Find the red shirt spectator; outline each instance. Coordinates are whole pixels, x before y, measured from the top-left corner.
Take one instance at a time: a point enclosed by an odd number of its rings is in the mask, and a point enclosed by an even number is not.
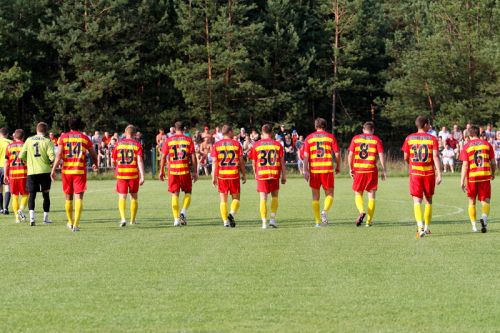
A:
[[[449,145],[453,150],[457,149],[458,145],[458,141],[451,135],[450,134],[446,140],[446,145]]]

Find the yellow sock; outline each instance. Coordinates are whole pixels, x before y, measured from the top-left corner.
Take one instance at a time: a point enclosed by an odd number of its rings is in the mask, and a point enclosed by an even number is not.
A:
[[[490,203],[483,202],[482,205],[482,212],[483,216],[489,216],[490,212]]]
[[[79,228],[81,215],[83,208],[83,200],[81,199],[76,199],[75,202],[75,207],[74,226]]]
[[[331,208],[333,204],[333,196],[327,195],[324,201],[324,211],[328,212]]]
[[[227,202],[220,201],[220,209],[221,217],[224,223],[228,221],[228,207]]]
[[[469,205],[468,208],[468,212],[471,223],[475,223],[476,221],[476,206],[474,205]]]
[[[367,222],[369,225],[372,221],[375,209],[375,199],[373,199],[369,198],[368,203],[367,221]]]
[[[73,201],[71,200],[66,200],[65,205],[65,209],[67,217],[68,223],[68,224],[73,225]]]
[[[19,222],[19,218],[17,213],[19,209],[19,200],[18,202],[19,196],[17,195],[12,195],[12,206],[14,214],[17,222],[18,220]]]
[[[118,204],[120,216],[121,220],[124,221],[126,220],[125,214],[126,206],[126,199],[120,197],[118,201]]]
[[[421,205],[417,203],[415,203],[414,206],[414,211],[415,219],[417,223],[419,222],[423,222],[422,212],[421,207]]]
[[[271,211],[271,215],[275,216],[277,212],[279,204],[279,198],[277,197],[272,197],[270,207]]]
[[[432,204],[425,204],[424,217],[424,221],[426,226],[428,226],[431,224],[432,216]]]
[[[176,195],[172,195],[172,211],[174,219],[178,219],[179,217],[179,197]]]
[[[132,198],[130,204],[130,221],[131,223],[135,223],[138,210],[138,200]]]
[[[183,200],[183,207],[181,207],[185,210],[187,210],[189,208],[191,201],[191,194],[187,193],[186,193]]]
[[[355,195],[355,203],[358,210],[360,214],[361,214],[365,212],[364,207],[364,203],[363,196],[357,193]]]
[[[263,199],[261,199],[260,202],[260,212],[261,218],[263,222],[267,219],[267,201]]]
[[[320,209],[320,205],[318,200],[313,200],[312,203],[313,214],[315,219],[315,223],[317,224],[320,224],[321,222]]]
[[[237,199],[233,199],[231,205],[231,211],[230,211],[232,215],[236,214],[238,211],[240,207],[240,201]]]
[[[20,204],[20,209],[23,210],[24,210],[27,204],[28,200],[28,195],[24,195],[21,197]]]

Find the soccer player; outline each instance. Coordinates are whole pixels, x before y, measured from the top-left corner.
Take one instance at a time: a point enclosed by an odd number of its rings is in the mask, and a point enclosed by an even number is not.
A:
[[[481,201],[482,207],[482,215],[480,221],[482,234],[487,232],[487,220],[490,210],[491,186],[490,181],[494,179],[495,171],[495,167],[494,150],[490,143],[485,140],[479,138],[479,128],[473,124],[469,129],[470,140],[465,145],[459,157],[463,162],[461,176],[461,186],[463,191],[466,192],[469,199],[469,205],[468,210],[473,232],[477,232],[476,221],[476,198]]]
[[[179,121],[175,123],[175,134],[169,137],[162,147],[161,153],[160,172],[159,176],[161,181],[165,181],[165,168],[168,157],[168,190],[172,195],[172,209],[174,220],[174,226],[187,225],[187,211],[191,201],[192,183],[198,179],[198,169],[196,156],[193,142],[191,138],[183,133],[184,125]],[[182,208],[179,213],[179,195],[181,190],[185,193]],[[190,162],[192,170],[190,170]]]
[[[355,193],[355,203],[359,213],[358,219],[356,221],[356,226],[361,226],[366,215],[364,207],[363,196],[364,191],[368,191],[368,207],[367,211],[368,215],[366,225],[368,227],[372,226],[372,221],[375,209],[375,194],[377,190],[378,184],[377,156],[378,156],[382,169],[381,179],[385,181],[386,175],[383,143],[378,136],[374,135],[374,123],[370,121],[363,124],[363,133],[355,136],[352,140],[349,147],[348,160],[350,168],[350,175],[353,179],[353,183],[352,188]]]
[[[81,132],[82,123],[80,118],[73,118],[68,121],[70,131],[60,135],[58,143],[58,152],[52,168],[51,177],[54,181],[56,177],[56,169],[62,159],[62,184],[65,195],[65,209],[68,221],[66,226],[74,232],[80,231],[80,221],[83,208],[83,197],[86,190],[87,176],[86,160],[89,153],[92,160],[92,169],[97,172],[97,155],[90,139],[86,135]],[[74,201],[74,216],[73,213],[73,199]]]
[[[277,228],[276,218],[279,202],[278,198],[280,186],[280,177],[282,185],[286,183],[286,169],[284,159],[284,150],[282,145],[277,141],[272,138],[272,126],[266,123],[262,128],[262,134],[261,139],[254,144],[249,153],[249,157],[253,162],[253,168],[257,184],[257,190],[260,196],[260,212],[262,223],[262,228],[267,230],[267,197],[271,193],[270,216],[269,226],[273,228]]]
[[[55,157],[53,142],[47,137],[48,125],[43,122],[39,122],[36,127],[36,135],[28,138],[24,144],[21,153],[21,159],[27,163],[28,176],[27,177],[27,189],[29,193],[28,203],[30,220],[30,226],[35,226],[35,203],[37,192],[42,192],[43,198],[43,212],[44,210],[43,224],[49,224],[53,222],[49,220],[50,204],[50,200],[51,176],[50,178],[51,166]]]
[[[8,207],[9,207],[10,198],[11,194],[8,186],[4,180],[4,176],[6,175],[5,170],[6,159],[5,159],[7,147],[12,143],[12,140],[8,139],[8,132],[6,128],[0,128],[0,214],[8,215],[9,213]],[[4,203],[4,192],[5,194],[5,206]]]
[[[234,134],[232,126],[225,124],[222,128],[223,139],[214,144],[211,153],[213,160],[212,184],[217,187],[220,195],[220,212],[225,227],[230,227],[234,228],[236,225],[234,217],[240,206],[240,172],[243,183],[246,183],[246,174],[245,163],[240,142],[234,139]],[[232,198],[230,211],[228,213],[228,194],[231,194]]]
[[[20,223],[21,221],[25,221],[26,218],[23,212],[26,206],[28,199],[28,193],[26,189],[27,175],[27,167],[20,157],[20,153],[24,144],[23,140],[24,138],[24,132],[21,128],[14,132],[13,136],[14,140],[7,148],[5,158],[6,156],[5,173],[5,183],[9,184],[12,197],[12,204],[13,210],[16,216],[16,223]]]
[[[340,173],[340,154],[337,142],[333,134],[326,132],[327,123],[325,119],[318,117],[315,121],[315,132],[310,134],[306,139],[304,145],[304,179],[308,181],[312,191],[312,207],[315,220],[315,226],[320,227],[321,223],[328,224],[328,218],[327,213],[333,204],[334,194],[334,173],[333,156],[335,156],[335,173]],[[320,188],[324,187],[325,197],[323,209],[320,213]]]
[[[144,185],[144,174],[143,151],[141,144],[134,139],[137,131],[134,125],[128,125],[125,129],[125,138],[119,141],[113,150],[112,154],[112,158],[116,167],[115,173],[117,181],[116,190],[119,197],[119,210],[121,219],[120,226],[125,227],[127,222],[125,216],[127,194],[130,193],[131,198],[130,207],[130,224],[136,224],[136,219],[138,208],[138,196],[139,186]]]
[[[432,217],[432,198],[434,194],[435,185],[441,183],[441,168],[439,156],[439,145],[437,139],[434,135],[428,133],[430,126],[428,118],[424,116],[418,116],[415,122],[418,132],[408,135],[405,140],[402,149],[404,153],[404,159],[409,165],[410,194],[413,197],[415,218],[417,223],[417,239],[431,234],[429,227]],[[421,207],[422,199],[425,203],[424,215],[423,216]]]

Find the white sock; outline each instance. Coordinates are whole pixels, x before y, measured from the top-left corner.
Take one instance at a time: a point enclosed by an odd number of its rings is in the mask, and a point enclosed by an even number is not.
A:
[[[418,221],[417,224],[419,231],[424,227],[424,225],[423,221]]]
[[[476,222],[471,222],[472,227],[475,228],[476,228]]]
[[[179,223],[179,218],[175,218],[174,221],[175,223]]]
[[[49,219],[49,213],[48,212],[44,212],[44,218],[43,216],[44,221],[48,221]]]
[[[486,214],[482,214],[482,220],[485,222],[483,223],[487,223],[487,215]]]
[[[30,220],[35,220],[35,214],[34,210],[30,210],[29,212]]]
[[[235,216],[236,213],[234,211],[230,211],[230,215]]]
[[[267,219],[263,218],[262,221],[263,224],[266,224],[267,223]]]
[[[184,214],[182,215],[187,216],[187,212],[186,209],[182,208],[184,209],[181,209],[181,214]]]

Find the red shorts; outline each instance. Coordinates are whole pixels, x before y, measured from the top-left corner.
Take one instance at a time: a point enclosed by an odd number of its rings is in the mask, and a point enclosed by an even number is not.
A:
[[[326,173],[310,173],[310,179],[309,183],[311,188],[316,189],[320,189],[322,186],[324,190],[329,189],[335,188],[334,187],[334,177],[333,172],[330,172]]]
[[[177,193],[181,191],[181,190],[186,193],[191,193],[192,191],[192,182],[191,175],[189,172],[188,174],[180,175],[169,175],[168,178],[168,191],[171,193]]]
[[[240,192],[240,182],[239,178],[235,178],[237,179],[218,179],[218,189],[219,193],[228,194],[239,194]]]
[[[472,199],[476,199],[476,196],[479,201],[484,201],[491,198],[491,185],[490,181],[484,181],[480,182],[468,182],[467,185],[467,196]]]
[[[86,191],[86,183],[87,179],[86,174],[80,175],[74,175],[62,174],[63,193],[67,194],[78,194],[82,193]]]
[[[26,187],[27,179],[28,178],[24,178],[20,179],[9,179],[9,185],[10,191],[12,195],[28,195],[28,192]]]
[[[257,192],[262,193],[270,193],[276,191],[278,191],[280,187],[280,180],[278,179],[268,179],[264,180],[257,180]]]
[[[122,194],[134,193],[138,193],[139,189],[139,179],[137,178],[135,179],[119,179],[117,180],[116,189],[117,193]]]
[[[435,185],[435,175],[428,176],[424,176],[410,175],[410,192],[411,196],[416,197],[421,199],[424,195],[428,198],[430,198],[434,195]]]
[[[378,172],[368,172],[366,173],[354,173],[354,178],[352,187],[353,191],[358,192],[377,190],[378,184]]]

